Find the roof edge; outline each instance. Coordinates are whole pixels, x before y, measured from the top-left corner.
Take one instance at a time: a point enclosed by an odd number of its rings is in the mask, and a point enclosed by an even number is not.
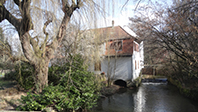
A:
[[[131,30],[128,26],[120,26],[120,25],[118,26],[122,29],[128,34],[137,39],[138,39],[137,36],[137,34]]]

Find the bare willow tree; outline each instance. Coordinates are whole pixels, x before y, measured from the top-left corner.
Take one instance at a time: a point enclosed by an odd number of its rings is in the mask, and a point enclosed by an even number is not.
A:
[[[6,20],[13,25],[15,29],[18,33],[23,53],[20,59],[29,63],[34,66],[35,72],[35,85],[37,92],[41,92],[44,87],[48,85],[48,66],[50,61],[54,56],[55,51],[60,44],[62,40],[66,35],[67,30],[67,26],[75,12],[77,12],[80,14],[75,17],[83,22],[87,22],[88,26],[96,26],[96,24],[89,25],[92,23],[96,23],[99,16],[97,14],[102,11],[102,12],[107,9],[112,11],[114,14],[114,4],[115,0],[109,1],[102,0],[98,1],[94,0],[0,0],[0,22]],[[126,4],[130,0],[125,0]],[[103,13],[104,18],[106,14]],[[109,13],[111,11],[106,11]]]
[[[23,58],[20,58],[24,61],[26,61],[33,65],[35,70],[35,83],[36,91],[41,92],[44,87],[48,85],[48,65],[50,61],[53,57],[55,51],[61,42],[64,36],[66,36],[66,29],[71,17],[75,11],[79,12],[83,15],[85,15],[88,17],[96,17],[95,14],[98,10],[103,10],[92,0],[49,0],[51,1],[45,0],[7,0],[0,0],[0,22],[6,19],[7,21],[13,25],[18,33],[20,40],[23,52]],[[51,34],[50,34],[50,27],[56,29],[51,32],[56,32]],[[37,30],[37,35],[31,34],[32,30],[36,32]],[[42,32],[42,33],[38,35],[38,32]],[[92,13],[94,15],[89,15]],[[56,19],[59,18],[59,21]]]

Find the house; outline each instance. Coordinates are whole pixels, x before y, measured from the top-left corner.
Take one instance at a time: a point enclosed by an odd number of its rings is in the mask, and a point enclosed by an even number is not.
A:
[[[143,53],[143,43],[133,31],[127,27],[117,26],[113,26],[109,27],[101,28],[91,30],[96,33],[92,33],[92,34],[96,35],[97,39],[100,40],[100,47],[102,50],[99,54],[101,58],[100,61],[96,61],[94,65],[91,66],[90,70],[95,72],[96,73],[103,73],[108,77],[112,78],[114,80],[121,79],[125,81],[132,80],[136,79],[139,75],[141,70],[143,67],[144,56]]]
[[[78,38],[76,40],[74,39],[69,39],[76,37],[74,36],[69,37],[71,38],[65,38],[69,40],[66,41],[72,41],[69,43],[73,43],[77,41],[77,43],[73,49],[75,49],[75,52],[80,54],[87,58],[88,63],[90,64],[89,66],[89,70],[98,74],[104,73],[106,76],[114,80],[120,79],[125,81],[132,80],[136,79],[139,75],[141,70],[143,67],[144,56],[143,53],[143,43],[139,38],[132,30],[127,27],[117,26],[111,25],[113,26],[102,28],[92,29],[83,31],[83,33],[80,33]],[[73,55],[74,50],[71,50]],[[63,62],[64,64],[64,61],[60,61]]]

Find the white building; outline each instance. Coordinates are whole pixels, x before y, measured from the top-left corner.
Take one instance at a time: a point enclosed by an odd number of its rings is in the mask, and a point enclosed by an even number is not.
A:
[[[95,72],[96,73],[105,73],[106,77],[110,77],[114,80],[121,79],[125,81],[132,80],[132,81],[138,77],[142,68],[143,68],[144,57],[143,50],[143,41],[141,41],[135,33],[127,27],[115,26],[111,27],[101,28],[98,29],[90,30],[96,33],[92,33],[94,36],[96,40],[96,37],[99,41],[100,45],[100,49],[102,49],[97,55],[101,57],[99,61],[95,61],[95,64],[91,65],[90,70]]]

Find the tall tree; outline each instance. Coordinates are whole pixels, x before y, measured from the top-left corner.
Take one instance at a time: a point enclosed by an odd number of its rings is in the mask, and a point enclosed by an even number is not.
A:
[[[168,63],[170,67],[168,71],[172,71],[177,72],[170,75],[175,78],[179,80],[178,81],[184,84],[188,84],[187,83],[190,78],[192,83],[194,81],[191,79],[197,79],[198,77],[198,63],[197,65],[198,58],[197,39],[197,27],[198,29],[197,22],[198,22],[197,13],[198,1],[189,0],[187,1],[180,1],[174,2],[175,4],[169,8],[168,8],[164,10],[155,10],[153,14],[155,14],[155,18],[131,18],[132,22],[133,20],[133,25],[135,25],[140,29],[139,32],[140,34],[145,36],[144,40],[146,40],[149,52],[150,52],[157,58],[161,59],[161,61],[166,62],[162,64]]]
[[[61,42],[63,38],[66,34],[66,28],[71,18],[71,17],[76,10],[82,7],[84,7],[85,8],[80,10],[85,10],[85,12],[81,12],[83,13],[90,14],[86,11],[90,11],[93,13],[98,10],[95,9],[98,8],[97,4],[92,0],[51,0],[50,1],[46,0],[1,0],[0,3],[0,22],[1,22],[6,19],[7,20],[15,27],[19,35],[20,40],[23,52],[23,61],[26,61],[33,65],[35,70],[35,87],[37,92],[41,92],[44,87],[47,86],[48,82],[48,65],[50,61],[53,57],[55,51]],[[47,31],[47,27],[49,27],[51,23],[52,24],[54,20],[53,17],[58,16],[52,14],[56,14],[59,16],[59,18],[62,12],[63,16],[57,31],[56,31],[54,35],[50,35],[49,31]],[[32,36],[31,33],[32,30],[35,30],[36,27],[39,27],[38,24],[35,25],[36,22],[39,22],[39,19],[43,19],[43,30],[42,28],[43,35]],[[49,6],[53,8],[54,9],[50,10],[48,9],[49,5],[44,5],[47,3],[52,5]],[[39,17],[44,15],[46,18],[44,19]],[[37,12],[35,11],[39,9],[43,11]],[[41,14],[38,16],[39,12]],[[49,17],[48,15],[53,15]],[[58,13],[60,13],[60,15],[57,14]]]

